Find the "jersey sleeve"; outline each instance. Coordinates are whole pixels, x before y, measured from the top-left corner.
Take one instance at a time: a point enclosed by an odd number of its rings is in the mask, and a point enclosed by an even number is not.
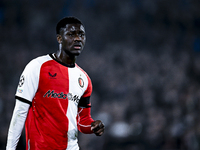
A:
[[[92,84],[91,80],[87,74],[86,77],[87,75],[88,84],[87,88],[84,93],[80,99],[78,107],[86,108],[91,107],[90,97],[92,93]]]
[[[35,59],[28,63],[21,75],[17,89],[15,96],[18,99],[22,101],[25,101],[32,102],[33,97],[34,97],[38,87],[39,79],[39,74],[40,66],[37,60]]]
[[[95,121],[91,118],[91,108],[78,108],[77,124],[78,130],[83,133],[88,134],[94,133],[93,132],[91,129],[91,123]]]
[[[28,112],[30,105],[22,102],[18,100],[16,100],[16,102],[14,110],[11,121],[8,133],[7,143],[6,148],[6,150],[15,150],[17,146],[18,142],[22,132],[25,122]]]
[[[85,97],[83,98],[87,97],[90,97],[92,93],[92,84],[91,80],[87,74],[86,74],[88,82],[88,84],[87,88],[82,96],[82,98]]]
[[[85,72],[86,78],[87,76],[88,83],[87,87],[84,93],[80,99],[78,107],[77,124],[78,130],[83,133],[88,134],[94,133],[93,132],[92,130],[91,132],[91,123],[94,122],[94,121],[91,116],[91,108],[90,108],[91,106],[90,97],[92,93],[92,84],[91,80],[87,74]]]

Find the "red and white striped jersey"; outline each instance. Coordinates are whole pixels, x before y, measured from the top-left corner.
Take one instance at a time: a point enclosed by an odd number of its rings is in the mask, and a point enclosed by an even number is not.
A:
[[[26,149],[43,150],[54,149],[69,149],[69,147],[74,147],[74,149],[78,149],[77,138],[78,131],[77,126],[78,107],[90,107],[90,103],[89,98],[92,92],[92,86],[91,81],[87,74],[76,64],[73,66],[67,66],[58,61],[54,59],[53,54],[50,54],[33,59],[25,68],[21,76],[19,84],[16,93],[16,98],[22,101],[30,102],[31,106],[28,113],[25,125],[26,129],[26,140],[27,144]]]

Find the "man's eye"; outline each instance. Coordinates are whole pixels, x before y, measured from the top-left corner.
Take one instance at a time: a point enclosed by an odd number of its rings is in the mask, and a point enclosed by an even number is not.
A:
[[[81,37],[85,36],[85,34],[80,34]]]

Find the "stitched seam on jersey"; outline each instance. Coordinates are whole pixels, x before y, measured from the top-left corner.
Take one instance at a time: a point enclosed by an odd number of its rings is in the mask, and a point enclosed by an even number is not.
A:
[[[81,113],[83,110],[83,108],[80,108],[82,109],[78,112],[78,116],[80,112]]]
[[[77,123],[81,126],[86,127],[91,127],[91,125],[84,125]]]
[[[79,123],[78,124],[79,125],[83,127],[91,127],[91,125],[83,125]],[[78,118],[81,117],[79,115],[83,110],[83,108],[81,108],[81,109],[78,113]],[[78,119],[78,122],[81,120],[79,119]]]

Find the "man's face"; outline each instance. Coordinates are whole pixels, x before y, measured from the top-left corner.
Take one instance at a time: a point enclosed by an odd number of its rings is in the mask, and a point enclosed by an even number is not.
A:
[[[71,54],[76,56],[80,54],[83,49],[83,48],[85,44],[86,38],[85,34],[85,30],[83,26],[84,25],[78,24],[70,24],[66,25],[66,28],[63,28],[57,38],[59,43],[62,45],[62,48],[60,48],[68,54]]]

